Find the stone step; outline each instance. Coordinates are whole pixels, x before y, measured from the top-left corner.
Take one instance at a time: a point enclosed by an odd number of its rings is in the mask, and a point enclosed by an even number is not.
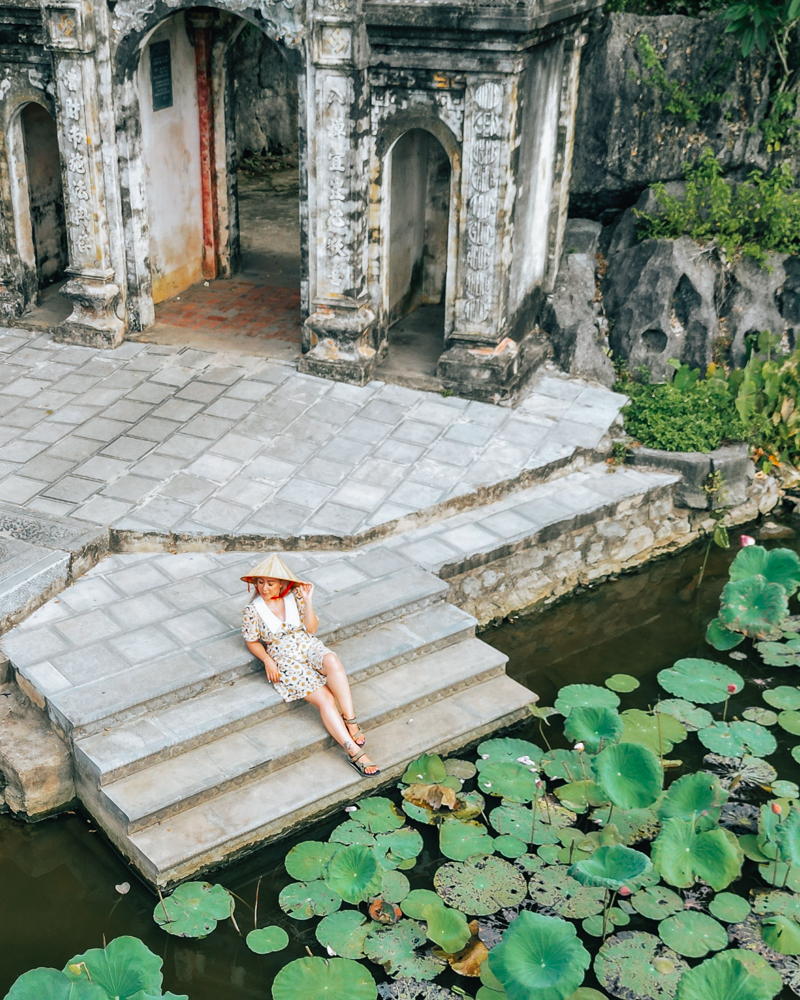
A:
[[[65,734],[76,739],[141,716],[227,683],[237,677],[260,670],[260,666],[247,650],[237,627],[206,642],[195,642],[183,652],[149,659],[143,665],[50,695],[47,700],[48,714]],[[329,598],[319,606],[320,622],[319,635],[327,643],[334,643],[442,600],[447,592],[447,585],[432,574],[412,566],[370,582],[369,586],[358,585]]]
[[[99,788],[104,810],[114,817],[128,835],[220,794],[300,760],[333,743],[321,725],[316,708],[300,701],[290,704],[289,711],[156,764]],[[360,723],[369,734],[368,743],[373,746],[372,731],[395,718],[410,720],[418,709],[503,673],[507,656],[474,637],[395,667],[352,686]],[[375,742],[376,755],[381,746]]]
[[[117,847],[152,884],[166,886],[221,863],[261,843],[276,840],[298,826],[330,814],[345,805],[394,783],[409,763],[423,752],[451,752],[527,715],[527,705],[536,697],[526,688],[502,674],[418,709],[411,720],[401,716],[370,730],[369,745],[382,770],[379,779],[362,778],[343,760],[342,751],[327,747],[238,788],[234,788],[128,837],[116,819],[95,803],[86,803]]]
[[[289,708],[259,670],[184,700],[75,741],[74,746],[76,767],[101,785],[110,783],[151,765],[278,715]],[[475,619],[453,605],[438,603],[333,644],[354,683],[427,653],[440,649],[474,635]]]

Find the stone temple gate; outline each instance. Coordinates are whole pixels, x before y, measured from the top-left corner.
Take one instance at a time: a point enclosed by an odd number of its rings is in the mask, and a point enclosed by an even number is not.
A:
[[[294,97],[299,174],[301,371],[364,384],[389,348],[390,325],[427,303],[440,307],[444,318],[437,373],[445,386],[466,395],[495,400],[513,392],[542,354],[533,331],[540,300],[553,286],[566,214],[583,19],[598,0],[225,0],[202,8],[174,0],[67,0],[37,4],[22,1],[0,8],[0,314],[9,324],[35,301],[43,284],[60,278],[73,311],[54,331],[58,340],[109,347],[154,323],[154,304],[199,282],[234,274],[240,254],[233,103],[242,69],[235,45],[243,30],[262,32],[279,54]]]

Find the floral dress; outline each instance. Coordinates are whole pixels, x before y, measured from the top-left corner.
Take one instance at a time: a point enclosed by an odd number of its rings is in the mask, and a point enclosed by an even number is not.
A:
[[[326,678],[321,674],[323,657],[331,651],[317,638],[307,631],[304,624],[305,614],[304,598],[298,588],[293,588],[284,598],[284,611],[287,621],[282,621],[268,609],[262,598],[258,596],[244,608],[242,633],[246,642],[262,641],[281,673],[281,679],[273,685],[285,701],[289,702],[303,698],[326,684]]]

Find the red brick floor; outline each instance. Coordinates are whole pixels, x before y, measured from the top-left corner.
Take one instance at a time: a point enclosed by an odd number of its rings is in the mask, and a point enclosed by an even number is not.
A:
[[[299,346],[301,337],[300,306],[299,288],[270,285],[242,276],[211,281],[207,287],[201,282],[184,291],[180,295],[156,305],[156,323],[216,335],[229,334],[267,340],[280,340],[294,342]]]

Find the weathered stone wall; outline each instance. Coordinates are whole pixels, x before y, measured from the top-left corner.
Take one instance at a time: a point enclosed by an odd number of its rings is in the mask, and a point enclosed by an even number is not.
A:
[[[713,529],[716,522],[705,512],[676,507],[673,502],[673,486],[667,486],[657,493],[622,500],[601,519],[579,514],[570,526],[563,521],[526,539],[526,545],[510,555],[446,579],[450,586],[448,600],[472,614],[483,624],[518,610],[550,602],[578,588],[630,569],[690,544]],[[778,501],[778,486],[772,478],[759,477],[751,484],[746,502],[730,510],[729,524],[742,524],[770,511]]]

